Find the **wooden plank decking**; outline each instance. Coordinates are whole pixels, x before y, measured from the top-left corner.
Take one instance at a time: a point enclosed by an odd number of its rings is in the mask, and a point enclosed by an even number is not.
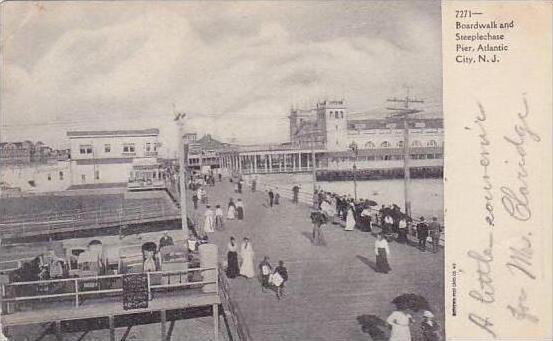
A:
[[[419,252],[415,247],[390,243],[392,273],[386,274],[375,273],[371,267],[374,263],[374,236],[358,230],[347,232],[337,225],[330,225],[324,231],[326,246],[313,246],[310,240],[311,230],[308,207],[302,204],[296,205],[283,198],[281,204],[272,208],[267,207],[266,193],[259,191],[253,194],[246,187],[243,194],[235,194],[232,185],[225,180],[214,187],[207,187],[210,205],[220,204],[225,208],[229,198],[242,198],[245,206],[245,221],[225,221],[225,230],[210,234],[210,239],[218,244],[221,262],[226,260],[226,246],[229,236],[234,235],[239,242],[246,235],[253,241],[256,266],[266,254],[270,257],[274,268],[280,259],[285,262],[290,278],[286,288],[287,296],[278,302],[273,291],[262,293],[260,284],[257,279],[238,278],[230,280],[230,293],[244,317],[253,340],[386,340],[389,332],[381,324],[393,310],[392,299],[401,293],[415,293],[426,297],[442,326],[444,318],[443,285],[443,250],[436,254]],[[412,329],[413,339],[420,340],[419,319]],[[204,206],[194,213],[201,223]]]

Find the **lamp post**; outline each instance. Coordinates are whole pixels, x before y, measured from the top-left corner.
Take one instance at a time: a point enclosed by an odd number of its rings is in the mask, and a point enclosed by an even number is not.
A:
[[[186,161],[185,157],[186,155],[185,151],[184,134],[184,124],[183,120],[186,114],[182,113],[179,113],[175,115],[175,120],[178,126],[178,134],[177,139],[178,147],[179,179],[180,210],[181,222],[181,226],[185,241],[189,238],[187,218],[186,201],[186,170],[185,172]]]
[[[349,145],[349,148],[353,151],[354,155],[353,172],[354,193],[354,198],[356,202],[357,200],[357,176],[356,174],[357,166],[356,164],[358,156],[358,146],[355,141],[351,141],[353,142]]]

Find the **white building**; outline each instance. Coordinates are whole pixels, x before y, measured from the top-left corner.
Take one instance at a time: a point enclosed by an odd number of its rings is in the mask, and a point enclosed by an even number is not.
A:
[[[349,119],[345,100],[325,100],[317,103],[316,107],[309,109],[291,109],[289,114],[290,126],[290,140],[293,146],[308,148],[323,149],[327,151],[343,151],[348,150],[351,143],[355,142],[359,149],[403,148],[404,129],[402,121],[394,118],[378,119]],[[409,118],[409,135],[411,147],[443,147],[443,120],[439,118]]]
[[[127,183],[131,177],[133,165],[153,164],[157,163],[158,150],[159,144],[158,139],[159,129],[145,129],[140,130],[92,131],[71,131],[66,133],[70,141],[71,155],[71,179],[72,185],[102,184],[113,183]]]

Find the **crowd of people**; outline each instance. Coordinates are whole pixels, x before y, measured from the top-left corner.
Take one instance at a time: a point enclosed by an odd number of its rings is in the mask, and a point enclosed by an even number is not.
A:
[[[288,273],[282,260],[279,261],[279,265],[273,269],[269,261],[269,257],[264,257],[262,262],[258,267],[259,272],[256,272],[256,268],[254,264],[255,255],[253,245],[251,241],[248,237],[244,237],[240,244],[233,235],[227,244],[227,256],[226,277],[230,279],[236,278],[240,276],[247,279],[258,277],[260,281],[262,290],[270,289],[274,289],[276,293],[276,297],[280,300],[284,294],[284,285],[288,278]],[[244,220],[244,203],[241,197],[235,199],[231,197],[225,207],[220,204],[216,204],[214,211],[207,199],[207,194],[204,188],[210,182],[202,177],[196,175],[191,182],[191,187],[194,191],[192,195],[192,199],[194,203],[194,209],[198,209],[198,202],[204,203],[206,208],[203,214],[203,223],[199,224],[197,233],[201,236],[202,240],[208,240],[208,234],[213,233],[217,230],[224,230],[225,226],[225,222],[234,220],[239,221]],[[267,192],[269,206],[278,205],[280,196],[277,191],[269,190]],[[239,194],[243,193],[244,185],[244,181],[241,177],[237,179],[229,178],[229,180],[234,183],[234,193]],[[256,181],[254,178],[250,183],[252,192],[256,191]]]
[[[409,235],[417,238],[419,249],[423,252],[427,251],[427,241],[431,244],[430,250],[435,253],[439,251],[439,244],[443,228],[438,222],[436,217],[432,217],[431,222],[427,223],[423,215],[416,222],[402,211],[398,205],[392,204],[388,206],[382,205],[380,209],[376,209],[377,203],[371,200],[361,198],[356,200],[349,195],[340,195],[315,189],[313,196],[313,210],[311,217],[314,226],[313,235],[314,243],[317,236],[321,237],[321,226],[329,221],[335,224],[343,225],[345,231],[352,231],[356,229],[367,232],[372,232],[376,226],[385,240],[389,242],[393,240],[399,243],[409,243]]]

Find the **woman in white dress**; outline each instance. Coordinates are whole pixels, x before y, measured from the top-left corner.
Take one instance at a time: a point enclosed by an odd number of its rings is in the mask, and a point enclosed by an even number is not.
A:
[[[209,233],[214,232],[214,213],[211,209],[209,205],[205,206],[207,208],[204,214],[204,233]]]
[[[247,278],[252,278],[255,276],[254,261],[254,254],[253,247],[251,243],[248,238],[244,238],[243,242],[240,248],[240,252],[242,260],[242,263],[240,267],[240,275],[241,275]]]
[[[356,224],[355,218],[354,215],[354,207],[352,202],[348,208],[346,219],[346,223],[345,230],[348,231],[353,231]]]
[[[412,316],[405,312],[400,310],[396,310],[388,317],[386,321],[392,327],[391,334],[389,340],[392,341],[411,341],[411,335],[409,325],[413,323]]]

